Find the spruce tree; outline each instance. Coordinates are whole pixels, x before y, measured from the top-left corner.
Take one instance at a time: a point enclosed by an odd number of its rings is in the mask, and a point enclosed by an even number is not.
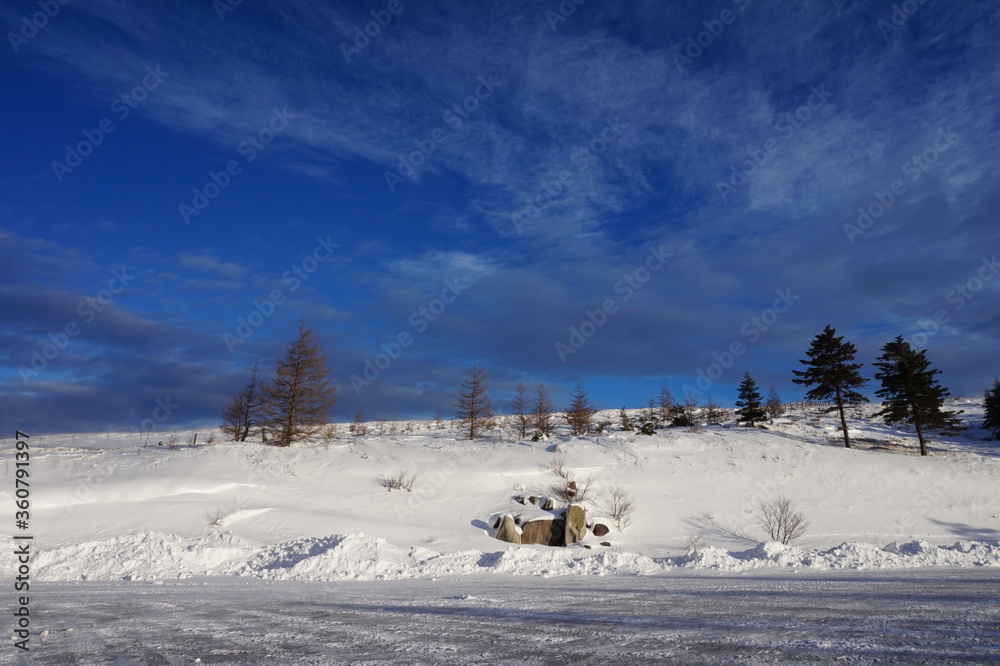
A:
[[[941,371],[931,368],[925,350],[916,352],[901,335],[882,347],[882,355],[873,363],[879,370],[874,377],[882,383],[882,388],[876,391],[876,395],[883,399],[883,409],[875,415],[882,416],[886,424],[903,423],[913,424],[918,437],[921,455],[928,455],[925,434],[934,431],[952,433],[962,427],[954,412],[942,409],[943,403],[949,392],[939,385],[935,377]]]
[[[271,380],[263,386],[263,402],[264,426],[269,436],[280,446],[290,446],[293,441],[317,434],[329,420],[331,410],[336,401],[336,384],[329,378],[330,370],[317,333],[308,326],[305,320],[299,322],[299,337],[287,347],[284,357],[277,361]]]
[[[626,410],[624,404],[619,413],[620,425],[621,430],[625,432],[629,432],[634,431],[635,428],[630,416],[629,415]]]
[[[749,373],[745,373],[744,378],[740,386],[738,398],[736,402],[738,423],[746,422],[749,427],[754,427],[755,423],[765,420],[767,416],[762,404],[762,397],[759,392],[755,382]]]
[[[985,410],[983,428],[991,431],[993,440],[1000,440],[1000,379],[995,378],[992,390],[988,389],[985,393],[983,405]]]
[[[572,430],[574,436],[578,436],[588,434],[591,429],[591,422],[594,411],[593,405],[581,382],[577,384],[571,396],[571,402],[569,407],[566,411],[565,417]]]
[[[461,427],[468,432],[468,440],[475,440],[486,427],[493,415],[492,410],[492,402],[488,395],[487,370],[477,365],[466,370],[466,377],[453,405],[456,409],[456,416],[460,422]]]
[[[844,407],[859,404],[869,400],[856,390],[865,385],[868,380],[862,377],[859,372],[862,365],[852,363],[857,350],[853,344],[843,342],[843,336],[837,337],[833,328],[827,325],[822,333],[817,335],[806,355],[810,358],[799,361],[808,368],[804,371],[792,370],[797,378],[792,380],[795,383],[812,387],[806,395],[806,400],[833,401],[834,405],[828,411],[838,410],[846,448],[851,448]]]
[[[259,377],[258,363],[254,364],[250,381],[225,404],[221,413],[222,423],[219,429],[232,437],[234,441],[246,441],[252,429],[260,426],[262,418],[261,410],[262,406],[262,392]]]

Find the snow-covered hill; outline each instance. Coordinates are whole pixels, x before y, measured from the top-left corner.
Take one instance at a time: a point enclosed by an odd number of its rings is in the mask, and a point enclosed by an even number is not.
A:
[[[930,457],[918,456],[913,435],[857,417],[850,424],[856,448],[845,450],[834,418],[814,409],[795,411],[764,430],[711,425],[695,432],[673,427],[649,436],[617,430],[585,437],[560,436],[544,442],[515,441],[502,431],[474,443],[462,440],[449,423],[422,422],[370,425],[370,434],[354,438],[345,429],[284,449],[254,443],[206,442],[209,434],[179,433],[171,439],[153,436],[147,446],[133,434],[45,436],[31,438],[31,533],[34,537],[33,575],[40,580],[172,579],[205,574],[303,580],[358,580],[435,577],[481,573],[553,575],[624,573],[648,574],[684,567],[740,570],[779,566],[806,569],[1000,565],[1000,444],[983,441],[984,433],[974,429],[961,436],[933,440]],[[491,538],[488,517],[520,506],[512,502],[514,495],[548,495],[554,459],[579,478],[594,477],[598,489],[621,484],[635,501],[634,521],[627,529],[568,548],[511,546]],[[758,505],[781,497],[790,498],[810,522],[806,535],[791,547],[769,544],[758,525]],[[13,439],[4,440],[3,511],[13,516]],[[412,492],[386,490],[378,479],[401,472],[417,475]],[[981,421],[981,409],[972,400],[956,402],[972,425]],[[13,530],[5,524],[2,539],[10,545]],[[593,512],[602,512],[602,499],[588,502]]]

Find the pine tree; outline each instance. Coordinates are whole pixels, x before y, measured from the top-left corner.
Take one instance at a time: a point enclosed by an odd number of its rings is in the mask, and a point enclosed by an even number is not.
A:
[[[874,365],[881,370],[874,376],[882,383],[882,388],[876,391],[876,395],[883,399],[883,409],[875,415],[882,416],[884,421],[889,424],[904,422],[913,425],[918,437],[921,455],[928,455],[925,434],[934,431],[950,433],[962,428],[956,412],[941,409],[949,392],[939,385],[935,377],[941,371],[931,368],[925,350],[916,352],[902,336],[898,336],[895,340],[886,344]]]
[[[844,409],[845,405],[856,405],[869,400],[856,390],[868,382],[858,372],[863,365],[852,363],[857,350],[852,343],[843,343],[843,336],[836,337],[834,329],[827,325],[822,333],[816,336],[810,348],[806,353],[810,360],[799,360],[809,368],[804,371],[792,370],[798,379],[793,379],[794,383],[813,387],[806,395],[807,400],[825,401],[832,400],[834,404],[828,411],[838,410],[846,448],[851,448]]]
[[[771,386],[768,396],[764,405],[764,408],[768,415],[769,423],[773,424],[775,418],[780,417],[784,412],[784,407],[775,386]]]
[[[740,386],[738,398],[736,402],[737,409],[738,423],[747,422],[749,427],[754,427],[755,423],[765,420],[767,415],[762,405],[762,397],[759,392],[753,378],[746,372],[744,378]]]
[[[1000,440],[1000,379],[995,378],[992,390],[987,389],[985,393],[983,405],[985,410],[983,428],[992,432],[992,438],[995,440]]]
[[[552,421],[552,405],[546,388],[544,384],[540,383],[537,388],[533,402],[532,411],[532,421],[537,433],[546,437],[550,435],[555,427]]]
[[[245,442],[253,428],[259,427],[262,416],[261,411],[262,403],[258,364],[254,364],[250,381],[225,404],[221,413],[222,423],[219,428],[236,441]]]
[[[474,440],[479,436],[493,415],[492,410],[492,403],[488,394],[487,369],[476,366],[466,369],[466,377],[453,405],[456,409],[456,416],[460,422],[461,427],[468,432],[468,440]]]
[[[634,431],[635,428],[631,418],[627,412],[624,404],[620,411],[619,417],[620,421],[620,426],[621,430],[625,432],[629,432]]]
[[[574,436],[581,436],[589,433],[591,429],[591,422],[594,411],[593,405],[581,382],[577,384],[571,396],[571,402],[569,407],[566,411],[565,417],[572,430]]]
[[[291,446],[293,441],[317,434],[329,420],[331,410],[336,401],[336,385],[329,377],[330,369],[317,334],[307,324],[305,320],[300,320],[298,339],[289,345],[283,358],[277,361],[271,380],[263,385],[263,402],[264,426],[273,441],[282,446]]]
[[[519,438],[524,439],[531,421],[530,416],[530,405],[526,387],[522,381],[519,381],[513,397],[510,402],[511,410],[519,429]]]

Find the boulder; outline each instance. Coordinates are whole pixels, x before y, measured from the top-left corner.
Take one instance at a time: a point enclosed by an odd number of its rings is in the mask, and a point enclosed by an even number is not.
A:
[[[610,547],[612,544],[610,542],[604,541],[599,543],[601,546]]]
[[[566,512],[565,519],[565,524],[564,543],[568,545],[574,543],[581,541],[586,534],[586,511],[581,505],[572,504]]]
[[[605,525],[600,523],[596,523],[593,528],[593,534],[598,537],[606,536],[610,531],[609,527]]]
[[[544,502],[541,507],[544,511],[552,511],[554,508],[554,500],[551,498],[546,498]]]
[[[528,496],[528,501],[533,505],[537,505],[540,498],[537,496],[530,496],[529,498]]]
[[[519,534],[513,518],[509,513],[503,517],[502,523],[494,538],[510,543],[517,544],[522,544],[522,535]]]
[[[565,546],[565,521],[558,519],[552,519],[550,520],[535,520],[527,522],[522,526],[521,541],[522,544],[537,544],[549,546]]]

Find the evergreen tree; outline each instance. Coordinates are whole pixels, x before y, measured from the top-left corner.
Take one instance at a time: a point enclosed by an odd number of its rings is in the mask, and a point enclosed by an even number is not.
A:
[[[844,409],[845,405],[856,405],[869,400],[856,391],[868,382],[858,372],[863,365],[852,363],[857,350],[853,344],[843,342],[843,336],[837,337],[834,330],[828,324],[822,333],[816,336],[810,348],[806,353],[809,359],[799,361],[808,368],[804,371],[792,370],[797,378],[792,382],[812,387],[806,395],[806,400],[827,401],[833,400],[834,406],[827,411],[838,410],[846,448],[851,448]]]
[[[526,387],[522,381],[519,381],[513,397],[509,403],[519,429],[519,439],[525,439],[530,422],[530,405]]]
[[[762,405],[762,397],[759,392],[753,378],[746,372],[744,378],[740,386],[738,398],[736,402],[738,423],[746,422],[749,427],[753,427],[755,423],[765,420],[767,415]]]
[[[250,381],[227,401],[221,412],[222,422],[219,429],[232,437],[234,441],[246,441],[252,429],[260,426],[262,416],[261,411],[262,404],[258,365],[256,362],[253,367]]]
[[[774,419],[780,416],[784,413],[784,407],[775,387],[771,386],[768,396],[764,405],[764,408],[768,415],[769,423],[773,424]]]
[[[903,422],[914,425],[919,441],[921,456],[929,455],[924,434],[934,431],[950,433],[962,428],[956,412],[941,409],[949,392],[939,385],[935,377],[941,371],[931,368],[925,350],[916,352],[902,336],[898,336],[895,340],[886,344],[874,365],[879,369],[875,376],[882,383],[882,388],[876,391],[876,395],[883,399],[883,409],[875,415],[882,416],[884,421],[889,424]]]
[[[537,433],[546,437],[550,435],[554,429],[554,425],[552,421],[552,405],[546,388],[544,384],[540,383],[537,388],[533,402],[532,409],[532,421]]]
[[[566,411],[565,417],[572,430],[574,436],[578,436],[588,434],[591,429],[591,422],[594,411],[593,405],[581,382],[577,384],[571,396],[571,402],[569,407]]]
[[[468,432],[468,440],[475,440],[481,433],[493,415],[492,410],[492,403],[488,395],[487,370],[477,365],[466,370],[466,377],[453,405],[456,409],[456,416],[460,422],[461,427]]]
[[[995,440],[1000,440],[1000,379],[995,378],[992,390],[988,389],[985,393],[983,405],[985,410],[983,428],[992,432],[992,438]]]
[[[336,385],[329,377],[330,369],[317,334],[301,319],[298,339],[289,345],[283,358],[277,361],[271,381],[263,385],[263,403],[264,425],[271,439],[281,446],[290,446],[294,440],[317,434],[329,420],[330,411],[336,401]]]
[[[725,412],[722,405],[716,402],[709,393],[706,398],[705,406],[706,412],[706,419],[707,423],[712,424],[720,423],[725,416]]]
[[[622,431],[629,432],[634,431],[634,425],[629,415],[626,410],[624,404],[620,411],[619,417],[620,421],[620,427]]]

